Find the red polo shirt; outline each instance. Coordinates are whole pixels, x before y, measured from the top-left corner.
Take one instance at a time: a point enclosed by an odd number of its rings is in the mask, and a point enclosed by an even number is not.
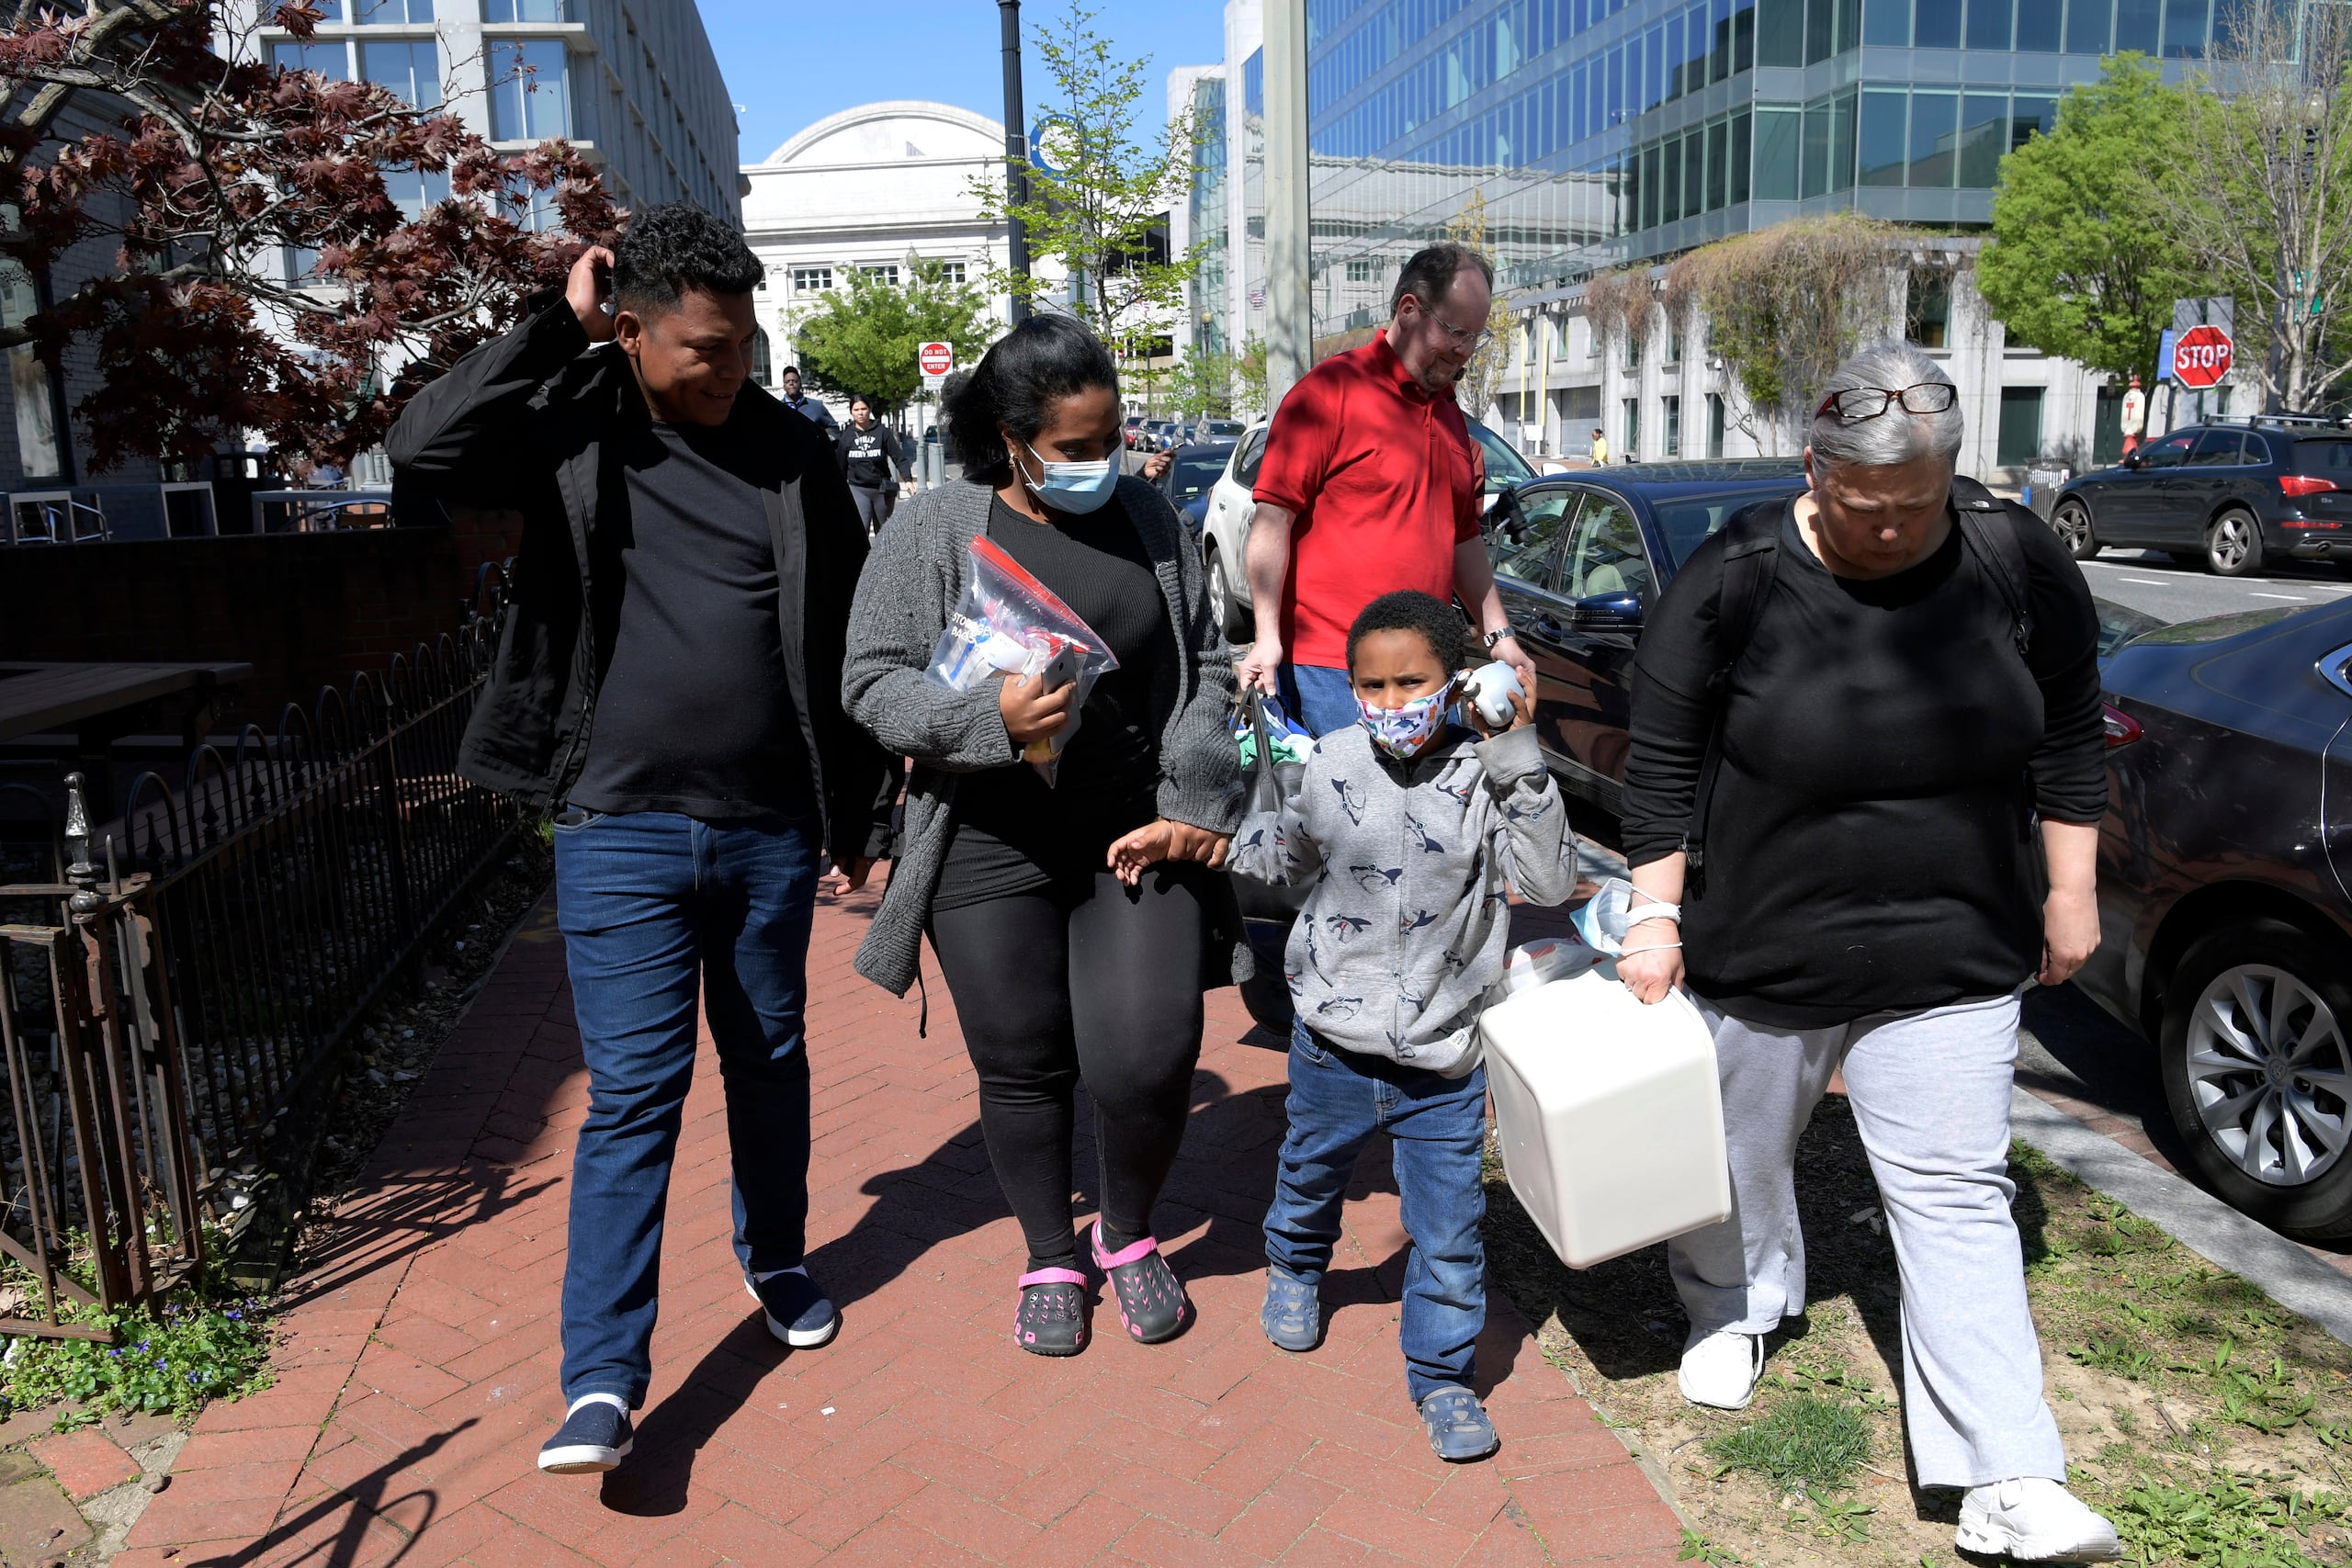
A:
[[[1384,592],[1415,588],[1449,602],[1453,596],[1455,547],[1478,537],[1485,461],[1451,392],[1433,399],[1410,377],[1385,336],[1316,366],[1284,398],[1274,417],[1252,497],[1296,514],[1282,611],[1282,632],[1288,659],[1295,663],[1344,669],[1348,629],[1365,604]]]

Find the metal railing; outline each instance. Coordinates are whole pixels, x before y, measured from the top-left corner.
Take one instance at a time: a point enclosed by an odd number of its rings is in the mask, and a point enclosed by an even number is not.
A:
[[[320,699],[309,712],[289,704],[273,734],[250,726],[232,749],[199,747],[178,790],[151,772],[131,785],[121,821],[94,832],[83,817],[80,776],[69,776],[64,831],[31,847],[48,877],[1,885],[0,1035],[7,1093],[0,1112],[0,1251],[17,1268],[0,1271],[0,1332],[90,1336],[88,1327],[64,1320],[60,1301],[108,1307],[166,1289],[200,1263],[205,1225],[243,1228],[256,1184],[306,1153],[334,1089],[345,1039],[448,909],[506,847],[521,821],[518,807],[457,776],[457,746],[489,671],[498,585],[484,574],[493,613]]]

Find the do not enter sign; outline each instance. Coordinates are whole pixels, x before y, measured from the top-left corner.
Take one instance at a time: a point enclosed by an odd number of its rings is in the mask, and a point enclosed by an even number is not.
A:
[[[2230,372],[2234,346],[2228,333],[2215,325],[2198,325],[2180,334],[2174,346],[2173,369],[2181,385],[2192,389],[2207,389],[2216,385]]]
[[[942,342],[922,343],[919,348],[919,367],[926,378],[944,378],[953,369],[954,364],[952,345]]]

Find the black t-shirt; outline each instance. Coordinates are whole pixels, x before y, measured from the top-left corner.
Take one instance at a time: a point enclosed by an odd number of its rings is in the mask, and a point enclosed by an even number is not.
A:
[[[1160,735],[1175,703],[1180,673],[1178,649],[1157,572],[1124,508],[1114,499],[1094,513],[1041,525],[998,501],[992,504],[988,536],[1055,593],[1100,635],[1120,666],[1098,678],[1081,711],[1081,723],[1062,754],[1053,787],[1026,761],[962,776],[956,790],[954,835],[933,907],[955,908],[1100,871],[1110,842],[1157,818]]]
[[[1683,953],[1690,988],[1735,1017],[1771,1029],[1829,1027],[1884,1010],[1912,1010],[2006,994],[2040,964],[2041,874],[2031,814],[2066,822],[2097,822],[2106,801],[2094,604],[2081,573],[2049,529],[2008,513],[1990,518],[1993,527],[2015,526],[2026,547],[2031,641],[2020,659],[2009,600],[1955,523],[1946,542],[1920,564],[1878,581],[1840,578],[1827,570],[1784,513],[1774,582],[1730,680],[1722,761],[1710,807],[1703,891],[1684,897]],[[1710,728],[1723,555],[1720,536],[1702,547],[1672,582],[1640,639],[1624,801],[1623,846],[1637,867],[1679,850]]]
[[[744,434],[741,416],[718,428],[659,425],[642,426],[616,443],[627,505],[612,506],[599,518],[594,609],[599,686],[583,769],[569,797],[573,805],[607,812],[667,811],[713,821],[811,813],[815,807],[811,769],[788,687],[779,614],[777,565],[763,491],[775,483],[775,458]]]
[[[871,489],[889,488],[893,464],[903,469],[904,465],[895,434],[878,423],[861,431],[854,423],[841,427],[838,441],[846,480],[854,487]]]

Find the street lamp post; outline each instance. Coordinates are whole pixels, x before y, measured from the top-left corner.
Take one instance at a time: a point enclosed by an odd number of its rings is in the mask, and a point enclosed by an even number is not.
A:
[[[1030,272],[1024,223],[1017,209],[1028,198],[1025,168],[1028,154],[1024,104],[1022,85],[1019,0],[999,0],[1002,56],[1002,82],[1008,187],[1008,268],[1017,281],[1009,304],[1010,321],[1016,326],[1028,317],[1029,308],[1025,287]]]

